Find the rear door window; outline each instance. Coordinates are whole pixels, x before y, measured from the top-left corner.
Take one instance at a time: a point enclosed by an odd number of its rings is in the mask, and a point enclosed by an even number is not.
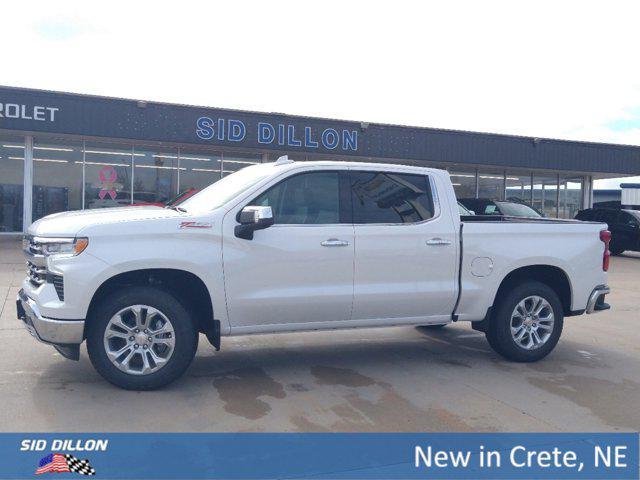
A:
[[[434,204],[429,179],[426,175],[421,175],[385,172],[367,171],[351,171],[350,176],[353,210],[353,220],[355,224],[395,224],[420,222],[432,218],[434,214]]]

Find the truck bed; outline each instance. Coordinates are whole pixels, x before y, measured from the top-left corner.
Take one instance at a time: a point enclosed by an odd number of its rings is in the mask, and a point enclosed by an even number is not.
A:
[[[516,217],[492,215],[468,215],[460,217],[462,222],[498,222],[521,223],[532,223],[555,224],[564,224],[587,223],[595,223],[593,222],[583,222],[579,220],[571,219],[542,218],[524,217]]]
[[[495,296],[501,280],[509,273],[521,267],[543,265],[556,267],[559,275],[566,275],[571,284],[572,300],[571,310],[583,310],[595,285],[606,283],[606,276],[602,269],[602,262],[604,245],[600,239],[599,231],[607,228],[607,224],[563,219],[508,217],[487,215],[461,216],[461,244],[460,297],[457,312],[461,320],[476,320],[483,317]]]

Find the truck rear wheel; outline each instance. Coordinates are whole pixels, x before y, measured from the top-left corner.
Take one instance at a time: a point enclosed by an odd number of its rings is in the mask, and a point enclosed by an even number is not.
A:
[[[95,368],[106,380],[119,387],[132,390],[152,390],[166,385],[181,376],[191,363],[197,348],[198,335],[188,312],[174,296],[163,290],[152,287],[134,287],[117,291],[106,297],[93,311],[87,325],[87,347],[90,359]]]
[[[499,299],[486,332],[487,341],[495,351],[509,360],[520,362],[531,362],[539,360],[548,355],[555,347],[560,337],[563,326],[563,310],[558,295],[548,285],[534,281],[527,281],[516,286],[506,293],[503,298]]]

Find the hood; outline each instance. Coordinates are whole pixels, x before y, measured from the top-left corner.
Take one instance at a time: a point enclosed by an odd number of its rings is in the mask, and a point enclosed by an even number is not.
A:
[[[56,213],[45,217],[33,223],[28,230],[28,234],[42,236],[74,236],[84,228],[89,226],[103,224],[112,224],[136,221],[182,217],[184,214],[168,208],[149,206],[141,207],[123,207],[76,211]]]

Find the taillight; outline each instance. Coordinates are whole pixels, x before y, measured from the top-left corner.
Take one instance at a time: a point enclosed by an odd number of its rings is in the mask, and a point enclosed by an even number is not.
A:
[[[600,240],[604,243],[603,262],[602,267],[603,271],[607,272],[609,267],[610,255],[609,246],[611,238],[611,232],[607,230],[600,230]]]

